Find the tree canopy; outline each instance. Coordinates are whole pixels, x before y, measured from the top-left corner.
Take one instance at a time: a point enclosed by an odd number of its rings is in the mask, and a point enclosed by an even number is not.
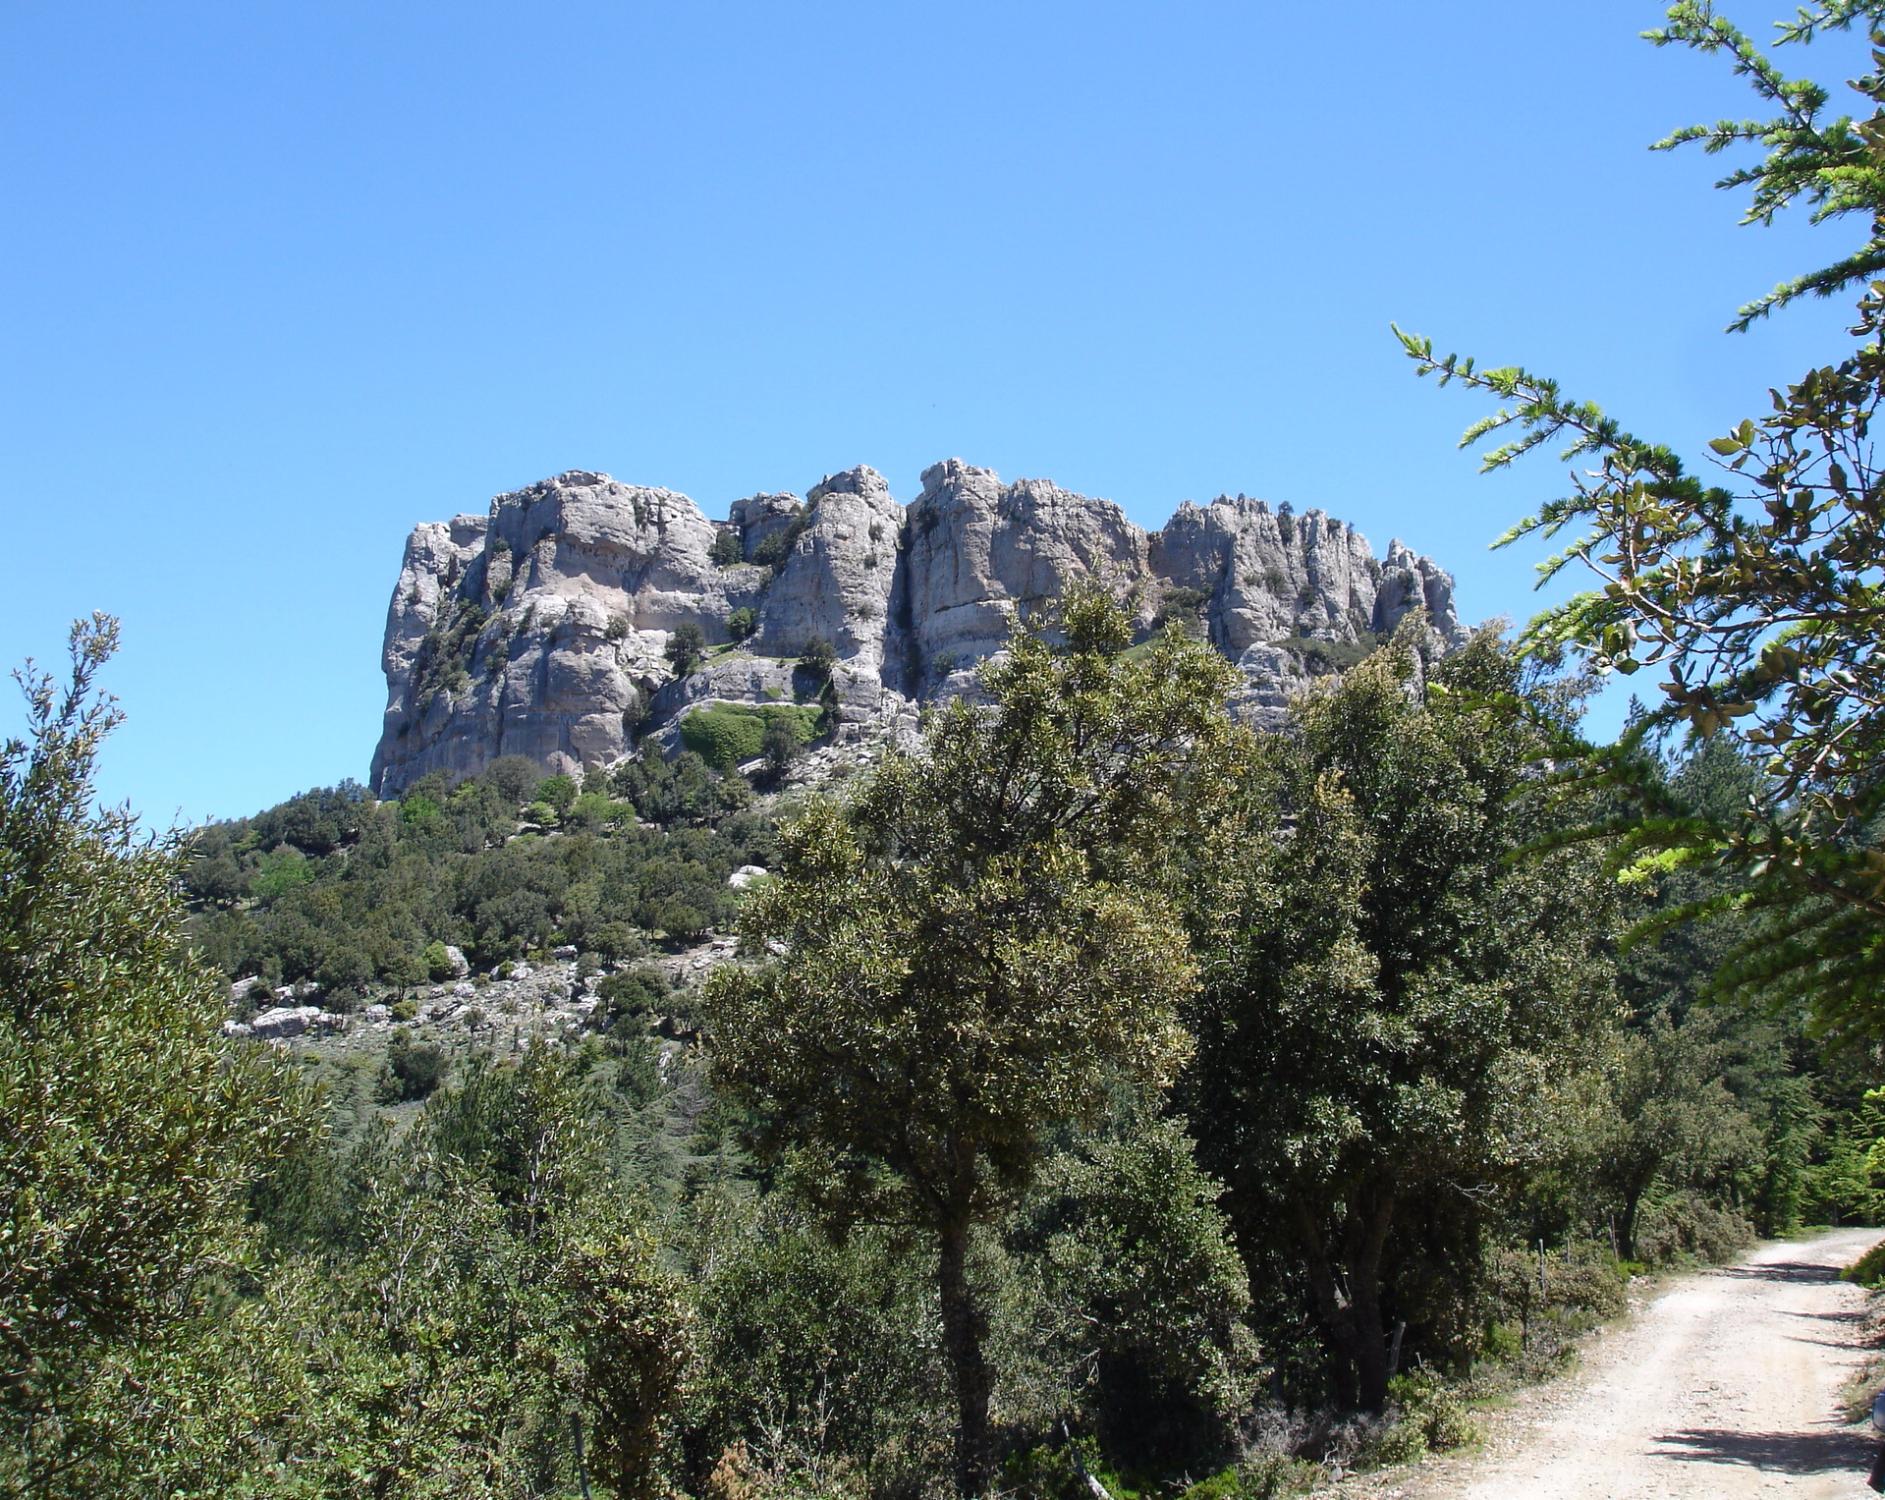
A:
[[[1173,836],[1208,807],[1211,752],[1228,740],[1226,667],[1211,650],[1172,631],[1140,659],[1126,657],[1130,625],[1110,599],[1092,591],[1069,598],[1059,621],[1065,644],[1032,627],[982,677],[991,708],[957,700],[933,719],[920,756],[891,755],[848,803],[820,799],[782,832],[779,871],[748,904],[742,934],[766,961],[716,973],[704,996],[713,1073],[756,1117],[767,1148],[796,1152],[803,1177],[833,1214],[911,1223],[935,1235],[944,1330],[959,1402],[958,1485],[971,1494],[988,1478],[988,1375],[982,1351],[986,1324],[968,1270],[969,1232],[1013,1202],[1033,1177],[1051,1129],[1092,1116],[1115,1078],[1163,1088],[1188,1050],[1176,1009],[1194,984],[1194,967],[1165,885]]]
[[[1639,797],[1617,846],[1617,863],[1649,871],[1707,859],[1734,869],[1740,883],[1715,904],[1765,910],[1771,920],[1724,968],[1724,981],[1811,999],[1824,1029],[1860,1036],[1885,1031],[1878,979],[1885,962],[1885,853],[1877,837],[1885,796],[1885,666],[1878,649],[1885,616],[1885,470],[1876,462],[1869,428],[1885,387],[1885,285],[1869,279],[1885,266],[1885,74],[1877,69],[1852,83],[1864,113],[1829,115],[1830,91],[1813,81],[1788,77],[1742,32],[1707,5],[1683,0],[1650,40],[1728,56],[1771,114],[1675,131],[1658,149],[1699,142],[1710,154],[1753,144],[1766,154],[1731,170],[1717,186],[1752,190],[1745,222],[1766,223],[1788,206],[1805,205],[1815,223],[1859,216],[1868,226],[1859,247],[1747,304],[1732,325],[1737,330],[1802,296],[1857,295],[1852,347],[1774,390],[1770,412],[1729,425],[1699,465],[1631,431],[1592,402],[1569,397],[1554,380],[1517,366],[1483,370],[1470,357],[1436,355],[1430,338],[1399,333],[1418,371],[1492,395],[1503,405],[1468,428],[1462,445],[1492,442],[1481,468],[1497,471],[1545,444],[1562,441],[1572,487],[1511,528],[1501,545],[1537,537],[1559,547],[1539,568],[1546,581],[1575,561],[1597,575],[1598,584],[1539,614],[1523,637],[1533,651],[1571,650],[1605,673],[1659,673],[1661,696],[1609,753],[1585,758],[1582,773],[1633,787]],[[1727,817],[1706,816],[1670,803],[1640,753],[1646,741],[1673,728],[1735,740],[1758,754],[1767,774],[1753,797]],[[1801,45],[1828,31],[1866,26],[1876,48],[1885,45],[1885,3],[1828,0],[1779,25],[1779,45]]]

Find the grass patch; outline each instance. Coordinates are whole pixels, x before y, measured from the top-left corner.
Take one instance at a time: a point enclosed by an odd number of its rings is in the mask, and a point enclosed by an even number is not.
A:
[[[800,746],[816,738],[822,713],[818,707],[771,703],[759,705],[714,704],[694,709],[680,721],[679,730],[683,744],[716,769],[724,771],[761,755],[767,725],[776,719],[789,723]]]

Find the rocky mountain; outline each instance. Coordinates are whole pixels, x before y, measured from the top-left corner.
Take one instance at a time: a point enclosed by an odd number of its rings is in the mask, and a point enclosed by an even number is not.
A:
[[[619,760],[651,733],[671,747],[679,720],[701,705],[791,703],[812,688],[798,658],[821,641],[836,652],[828,692],[840,742],[909,731],[922,704],[972,689],[976,664],[1004,647],[1015,620],[1047,605],[1077,578],[1095,578],[1131,604],[1147,634],[1167,618],[1192,620],[1244,673],[1233,709],[1257,720],[1274,719],[1305,676],[1340,665],[1418,606],[1444,640],[1461,637],[1449,574],[1396,541],[1379,560],[1359,533],[1317,509],[1296,513],[1241,496],[1182,506],[1159,532],[1144,532],[1112,502],[1073,494],[1041,479],[1004,484],[994,472],[950,459],[925,471],[922,492],[906,507],[868,466],[825,478],[804,497],[766,493],[736,502],[727,521],[711,521],[687,496],[574,470],[492,500],[488,513],[419,525],[410,536],[388,617],[382,661],[390,692],[371,785],[390,796],[432,770],[467,776],[501,755],[523,754],[549,769],[570,771]],[[694,671],[677,678],[665,651],[678,627],[697,625],[710,649]]]

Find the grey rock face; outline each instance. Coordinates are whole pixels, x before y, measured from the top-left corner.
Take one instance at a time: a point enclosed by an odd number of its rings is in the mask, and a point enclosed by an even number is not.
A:
[[[1073,494],[1041,479],[1004,484],[994,472],[950,459],[925,471],[922,491],[906,510],[875,471],[864,466],[821,480],[804,498],[769,493],[735,502],[726,523],[711,522],[688,497],[574,470],[493,500],[486,514],[421,525],[410,536],[388,615],[383,660],[389,700],[371,775],[376,791],[392,796],[431,770],[469,776],[502,755],[524,755],[548,771],[573,772],[622,759],[651,730],[671,747],[674,723],[701,704],[801,700],[822,689],[796,663],[821,641],[836,653],[828,692],[843,738],[909,732],[921,703],[972,688],[975,665],[1004,648],[1016,621],[1043,609],[1078,579],[1094,579],[1131,605],[1146,632],[1167,618],[1195,622],[1245,675],[1232,707],[1259,722],[1275,722],[1292,692],[1327,658],[1303,645],[1361,646],[1418,606],[1444,643],[1462,639],[1448,573],[1396,541],[1378,561],[1362,536],[1316,509],[1297,514],[1240,496],[1181,507],[1160,532],[1145,533],[1112,502]],[[711,648],[707,661],[677,680],[665,649],[681,625],[697,625]],[[735,616],[753,622],[747,637],[734,641]]]

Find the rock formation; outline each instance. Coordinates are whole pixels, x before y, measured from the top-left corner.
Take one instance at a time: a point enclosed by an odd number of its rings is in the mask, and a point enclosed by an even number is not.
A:
[[[824,479],[803,498],[771,493],[736,502],[727,522],[712,522],[688,497],[575,470],[492,500],[488,513],[421,525],[411,534],[389,612],[382,660],[390,697],[371,775],[376,792],[391,796],[430,771],[469,776],[499,756],[524,755],[548,770],[576,771],[631,754],[640,735],[663,734],[697,704],[789,702],[815,688],[798,659],[822,642],[835,652],[829,691],[841,739],[909,731],[921,704],[971,688],[976,664],[1003,648],[1016,619],[1044,608],[1076,579],[1095,578],[1132,606],[1145,633],[1169,618],[1199,629],[1243,671],[1235,711],[1272,722],[1305,676],[1340,665],[1418,606],[1444,642],[1461,639],[1449,574],[1396,541],[1378,561],[1361,535],[1317,509],[1298,514],[1241,496],[1181,507],[1158,533],[1143,532],[1115,505],[1032,479],[1004,485],[993,472],[950,460],[924,472],[922,493],[906,508],[867,466]],[[697,625],[711,649],[696,669],[677,679],[665,649],[681,625]]]

